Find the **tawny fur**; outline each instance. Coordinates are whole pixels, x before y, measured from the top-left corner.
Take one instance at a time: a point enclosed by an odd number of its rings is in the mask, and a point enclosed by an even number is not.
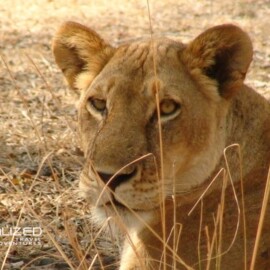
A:
[[[60,29],[54,38],[53,51],[57,63],[63,72],[70,86],[82,90],[79,106],[79,126],[82,145],[86,159],[80,182],[81,190],[90,201],[93,209],[93,220],[101,226],[110,215],[113,228],[116,232],[129,235],[125,242],[120,266],[120,270],[151,269],[207,269],[244,269],[245,265],[250,266],[270,161],[270,106],[268,101],[243,83],[252,58],[252,44],[247,34],[235,25],[223,25],[210,28],[187,45],[167,39],[157,39],[126,44],[115,48],[106,43],[92,30],[77,23],[67,22]],[[270,207],[268,203],[255,269],[270,269]],[[189,216],[188,213],[216,176],[218,177]],[[164,113],[169,107],[162,107],[164,101],[175,109],[168,114]],[[105,103],[105,108],[97,109],[92,101]],[[244,188],[244,208],[242,202],[241,175]],[[104,176],[113,176],[107,185]]]

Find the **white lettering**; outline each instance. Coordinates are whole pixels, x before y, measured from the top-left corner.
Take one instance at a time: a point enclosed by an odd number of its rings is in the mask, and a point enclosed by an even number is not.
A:
[[[41,236],[43,232],[41,228],[39,227],[33,227],[33,235],[34,237],[38,237]]]
[[[38,227],[2,227],[4,228],[0,228],[0,236],[13,236],[17,237],[21,236],[25,236],[40,237],[42,234],[43,233],[42,228]]]
[[[21,231],[21,227],[13,227],[13,231],[12,235],[17,236],[21,236],[22,235]]]

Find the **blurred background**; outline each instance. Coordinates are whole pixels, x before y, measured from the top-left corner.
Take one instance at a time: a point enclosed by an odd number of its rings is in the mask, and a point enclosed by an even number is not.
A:
[[[39,245],[8,245],[9,241],[14,243],[18,240],[0,234],[0,269],[117,269],[119,247],[118,240],[107,236],[93,227],[89,220],[89,211],[87,206],[77,193],[78,177],[83,158],[79,147],[80,143],[76,134],[76,103],[79,93],[68,89],[60,72],[54,62],[51,50],[52,36],[63,21],[72,20],[85,24],[97,31],[102,37],[115,46],[121,43],[150,36],[150,28],[148,4],[146,0],[112,0],[108,1],[102,0],[0,0],[0,228],[10,228],[16,226],[40,226],[43,231]],[[169,37],[187,42],[207,28],[221,23],[233,23],[238,25],[250,34],[254,47],[254,60],[250,69],[246,82],[270,100],[270,0],[260,0],[216,1],[212,0],[149,0],[150,15],[154,34]]]

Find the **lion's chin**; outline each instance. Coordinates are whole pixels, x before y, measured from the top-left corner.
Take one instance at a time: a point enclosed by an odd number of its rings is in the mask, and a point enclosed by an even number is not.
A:
[[[105,231],[109,229],[118,234],[120,233],[122,234],[134,229],[138,230],[142,227],[147,226],[151,221],[154,215],[155,210],[146,210],[130,209],[120,204],[115,204],[108,203],[108,204],[101,206],[91,208],[92,220],[98,227],[102,227]]]

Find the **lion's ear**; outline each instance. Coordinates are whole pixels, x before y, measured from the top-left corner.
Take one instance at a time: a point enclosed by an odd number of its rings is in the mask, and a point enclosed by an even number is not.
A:
[[[102,69],[112,56],[114,52],[114,49],[103,41],[96,32],[80,24],[73,22],[66,22],[60,27],[53,40],[53,44],[52,48],[56,63],[62,71],[69,84],[72,88],[83,88],[90,84],[93,79]]]
[[[252,43],[248,35],[237,26],[229,24],[225,24],[208,29],[196,38],[187,46],[182,55],[184,63],[185,63],[193,76],[206,76],[216,80],[220,95],[226,98],[231,97],[242,85],[253,55]]]

